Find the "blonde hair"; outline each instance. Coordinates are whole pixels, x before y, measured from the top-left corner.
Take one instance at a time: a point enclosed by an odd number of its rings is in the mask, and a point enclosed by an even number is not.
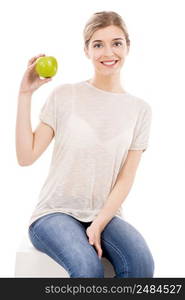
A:
[[[106,27],[110,25],[114,25],[119,27],[123,32],[125,36],[126,42],[128,49],[130,46],[130,41],[129,36],[126,25],[124,21],[121,16],[117,13],[113,11],[100,11],[102,12],[97,12],[92,15],[87,22],[84,28],[83,33],[85,47],[88,48],[89,43],[92,36],[96,30]]]

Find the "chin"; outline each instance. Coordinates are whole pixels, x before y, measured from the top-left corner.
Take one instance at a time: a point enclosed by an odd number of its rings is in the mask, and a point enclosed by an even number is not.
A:
[[[118,73],[119,71],[120,73],[120,68],[116,68],[118,69],[110,70],[101,71],[103,70],[97,70],[97,72],[105,76],[106,76]]]

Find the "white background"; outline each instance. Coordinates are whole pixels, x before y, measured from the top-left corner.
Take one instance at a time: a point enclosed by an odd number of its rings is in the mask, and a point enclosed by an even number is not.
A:
[[[15,130],[17,107],[17,96],[19,85],[30,58],[40,53],[55,56],[59,64],[58,72],[52,82],[44,85],[33,94],[31,116],[33,131],[39,121],[38,114],[49,92],[59,83],[76,82],[91,78],[93,74],[93,68],[83,51],[83,37],[82,32],[86,22],[92,13],[104,10],[112,10],[118,12],[126,22],[130,36],[131,44],[130,52],[122,71],[122,84],[127,91],[149,102],[153,111],[153,119],[149,147],[142,157],[133,186],[123,205],[124,213],[128,221],[140,231],[147,241],[155,259],[155,277],[185,277],[185,261],[184,257],[185,249],[184,235],[185,221],[184,215],[185,187],[185,148],[184,137],[185,125],[183,121],[185,108],[184,75],[184,58],[185,54],[184,33],[185,23],[183,1],[177,0],[138,0],[116,1],[100,0],[86,1],[82,0],[74,1],[41,0],[23,1],[1,1],[0,10],[1,47],[0,73],[1,91],[1,108],[0,112],[1,144],[0,168],[1,172],[0,234],[0,277],[14,277],[14,267],[16,251],[22,237],[27,231],[28,221],[37,202],[39,193],[48,173],[53,146],[53,141],[36,163],[28,167],[19,166],[16,158],[15,141]]]

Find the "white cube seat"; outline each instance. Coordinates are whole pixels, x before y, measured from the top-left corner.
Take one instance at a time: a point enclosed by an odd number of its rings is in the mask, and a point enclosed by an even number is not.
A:
[[[15,277],[58,277],[65,278],[70,277],[67,271],[50,257],[46,254],[38,250],[34,247],[29,239],[29,236],[25,234],[22,239],[18,248],[16,252],[15,271]],[[101,260],[104,267],[104,277],[109,277],[113,278],[115,275],[114,269],[112,265],[109,260],[102,256]]]

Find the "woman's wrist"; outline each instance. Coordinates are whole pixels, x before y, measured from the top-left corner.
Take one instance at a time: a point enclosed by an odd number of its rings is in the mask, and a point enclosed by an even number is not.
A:
[[[104,228],[102,222],[100,222],[100,221],[95,219],[91,224],[91,226],[97,228],[98,230],[103,231]]]

